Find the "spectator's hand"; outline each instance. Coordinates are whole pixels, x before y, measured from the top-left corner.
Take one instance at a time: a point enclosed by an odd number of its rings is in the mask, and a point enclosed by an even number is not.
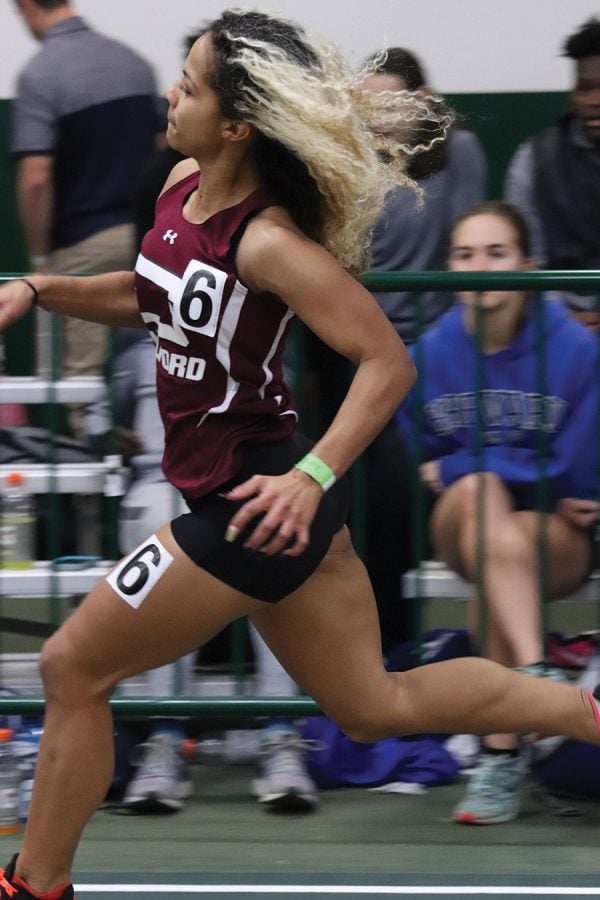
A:
[[[564,519],[574,525],[581,528],[586,528],[594,524],[598,517],[600,509],[600,505],[597,501],[574,498],[562,498],[557,504],[555,512]]]
[[[597,334],[600,329],[600,316],[596,310],[585,310],[575,312],[572,314],[575,319],[590,329],[593,333]]]
[[[10,326],[22,318],[33,306],[34,295],[32,289],[24,281],[16,280],[15,281],[7,282],[0,287],[0,332],[4,331]]]
[[[419,470],[421,479],[431,490],[440,495],[444,489],[444,485],[441,479],[439,460],[432,460],[421,464]]]
[[[256,475],[230,491],[225,497],[234,501],[247,500],[231,519],[225,539],[232,542],[256,518],[262,516],[243,546],[270,555],[280,554],[290,556],[300,556],[309,544],[310,526],[318,508],[323,492],[320,485],[303,472],[294,468],[284,475],[278,476]]]

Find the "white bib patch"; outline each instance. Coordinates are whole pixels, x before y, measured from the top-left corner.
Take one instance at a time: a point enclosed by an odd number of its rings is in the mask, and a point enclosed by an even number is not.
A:
[[[134,609],[138,608],[155,585],[174,560],[172,556],[159,541],[156,535],[152,535],[128,556],[124,558],[114,570],[107,576],[106,580],[116,593]]]

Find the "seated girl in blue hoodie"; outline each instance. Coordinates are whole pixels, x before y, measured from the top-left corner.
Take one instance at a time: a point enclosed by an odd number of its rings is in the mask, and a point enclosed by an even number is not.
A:
[[[485,579],[478,601],[485,604],[486,637],[482,653],[491,660],[535,674],[557,677],[557,672],[545,669],[540,596],[559,597],[575,591],[586,579],[592,567],[592,534],[599,506],[596,461],[598,457],[598,344],[592,333],[570,318],[560,303],[519,290],[461,292],[459,300],[411,350],[419,370],[419,381],[396,416],[413,452],[421,478],[434,501],[429,534],[436,556],[473,585]],[[515,208],[503,202],[484,202],[472,207],[455,222],[451,236],[449,269],[453,271],[526,270],[532,268],[526,223]],[[497,734],[484,737],[480,758],[464,798],[454,810],[454,821],[473,824],[494,824],[513,820],[519,813],[518,787],[526,765],[516,735]],[[540,557],[548,562],[542,584],[540,577]],[[541,524],[540,507],[549,511]]]

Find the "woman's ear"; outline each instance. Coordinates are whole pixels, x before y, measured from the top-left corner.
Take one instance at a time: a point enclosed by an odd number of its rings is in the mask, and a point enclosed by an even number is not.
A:
[[[248,140],[254,135],[254,127],[250,124],[244,121],[236,120],[231,120],[224,126],[222,134],[224,138],[233,142],[238,142]]]

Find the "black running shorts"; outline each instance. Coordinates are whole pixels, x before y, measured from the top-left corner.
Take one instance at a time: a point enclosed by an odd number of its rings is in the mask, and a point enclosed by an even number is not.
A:
[[[248,445],[245,451],[243,467],[234,479],[203,498],[187,501],[191,511],[176,518],[171,522],[173,536],[180,548],[198,565],[226,584],[254,598],[271,603],[278,602],[301,586],[316,569],[326,554],[334,535],[345,524],[348,507],[348,490],[346,480],[341,478],[323,497],[310,530],[310,542],[308,548],[298,557],[279,555],[270,556],[243,547],[244,540],[250,535],[258,520],[253,521],[232,544],[224,540],[227,525],[234,514],[246,501],[234,502],[219,495],[256,474],[278,475],[286,472],[309,451],[313,443],[302,435],[296,434],[289,438],[275,443]]]

